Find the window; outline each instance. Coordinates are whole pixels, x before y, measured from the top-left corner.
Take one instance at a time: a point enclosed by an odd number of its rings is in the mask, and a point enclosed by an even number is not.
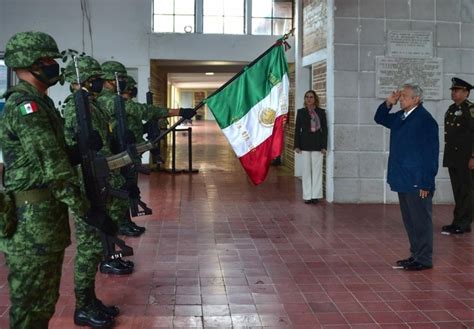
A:
[[[164,32],[187,33],[195,32],[195,0],[153,0],[153,32]]]
[[[244,23],[244,0],[203,0],[203,33],[235,34],[245,34]]]
[[[293,8],[293,0],[153,0],[153,32],[190,33],[237,34],[274,35],[282,35],[286,33],[292,28]]]
[[[259,35],[282,35],[288,32],[292,26],[292,20],[293,8],[292,1],[276,0],[254,0],[252,3],[252,34]]]

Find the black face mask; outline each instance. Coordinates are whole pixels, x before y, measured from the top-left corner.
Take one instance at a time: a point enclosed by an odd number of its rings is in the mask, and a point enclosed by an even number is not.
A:
[[[138,93],[137,88],[138,87],[134,87],[130,90],[130,94],[132,98],[138,97],[137,96],[137,91]]]
[[[60,77],[60,68],[59,64],[55,62],[56,63],[48,64],[41,64],[43,63],[38,64],[38,68],[35,70],[30,70],[31,73],[40,81],[49,86],[53,86],[54,85],[59,81]]]
[[[126,90],[127,82],[124,80],[119,80],[119,87],[118,85],[119,92],[122,92]]]
[[[101,78],[95,78],[97,79],[93,79],[90,83],[90,88],[91,92],[95,93],[99,93],[102,91],[103,87],[103,79]]]

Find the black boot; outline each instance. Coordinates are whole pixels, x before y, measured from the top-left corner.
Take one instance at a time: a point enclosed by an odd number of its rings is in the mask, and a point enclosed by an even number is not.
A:
[[[118,259],[116,259],[112,260],[102,261],[99,268],[101,273],[108,274],[122,275],[131,274],[133,271],[133,267],[129,266],[128,266],[123,262]]]
[[[74,316],[74,323],[79,326],[89,326],[93,328],[111,328],[114,324],[114,319],[110,316],[104,312],[94,307],[92,304],[79,309],[75,309]]]
[[[130,223],[126,223],[119,226],[119,234],[122,235],[133,237],[137,237],[140,236],[143,232],[137,229]]]
[[[111,328],[114,324],[114,319],[110,316],[95,306],[95,294],[93,288],[91,289],[75,289],[76,303],[81,307],[76,307],[74,314],[74,323],[79,326],[88,326],[92,328]]]
[[[107,305],[103,304],[103,302],[96,297],[94,300],[94,306],[104,313],[111,317],[116,317],[119,315],[120,311],[120,310],[117,306],[113,305]]]
[[[123,264],[123,265],[127,267],[131,267],[133,270],[134,266],[134,262],[129,260],[126,260],[122,258],[118,258],[117,260]]]
[[[135,222],[131,221],[130,220],[130,225],[136,229],[138,231],[142,233],[146,231],[146,228],[142,226],[138,226]]]

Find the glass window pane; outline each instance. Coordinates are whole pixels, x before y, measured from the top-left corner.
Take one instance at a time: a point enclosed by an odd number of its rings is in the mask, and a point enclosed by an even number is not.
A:
[[[222,34],[223,32],[223,17],[219,16],[205,16],[203,19],[203,33],[213,33]]]
[[[173,32],[173,16],[169,15],[154,15],[154,22],[153,29],[154,27],[154,32]]]
[[[222,16],[223,14],[223,5],[222,0],[203,0],[203,11],[205,16],[209,15]]]
[[[175,14],[180,15],[194,15],[194,10],[195,6],[194,4],[194,0],[174,0],[175,2],[175,6],[174,10]],[[171,2],[173,0],[167,0]]]
[[[154,14],[173,14],[173,0],[154,0]]]
[[[178,33],[194,33],[195,30],[194,25],[194,16],[188,15],[179,15],[181,16],[176,15],[175,18],[175,32]]]
[[[289,32],[291,28],[291,20],[289,19],[274,19],[273,24],[273,35],[282,35]]]
[[[286,18],[292,18],[292,3],[290,2],[275,2],[274,5],[273,17]]]
[[[252,18],[252,34],[257,35],[271,35],[271,19],[257,18]]]
[[[244,17],[225,17],[224,22],[224,34],[244,34]]]
[[[271,17],[272,13],[272,0],[255,0],[253,1],[252,2],[252,16],[255,17]]]
[[[244,1],[242,0],[224,0],[224,15],[229,16],[244,16]]]

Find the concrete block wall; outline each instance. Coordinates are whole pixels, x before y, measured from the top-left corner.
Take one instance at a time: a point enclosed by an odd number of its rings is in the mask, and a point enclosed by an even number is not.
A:
[[[444,71],[443,82],[443,101],[426,101],[425,105],[440,125],[440,167],[444,143],[443,120],[445,111],[451,103],[449,87],[451,78],[456,75],[474,84],[474,0],[334,0],[334,129],[333,143],[334,153],[334,202],[372,203],[397,202],[397,196],[390,189],[386,182],[389,134],[388,130],[375,124],[373,116],[377,107],[384,100],[375,98],[375,57],[385,55],[387,50],[386,40],[387,30],[427,30],[433,32],[434,48],[434,57],[443,58]],[[441,166],[437,178],[437,190],[434,201],[438,203],[452,203],[452,194],[447,170]]]

